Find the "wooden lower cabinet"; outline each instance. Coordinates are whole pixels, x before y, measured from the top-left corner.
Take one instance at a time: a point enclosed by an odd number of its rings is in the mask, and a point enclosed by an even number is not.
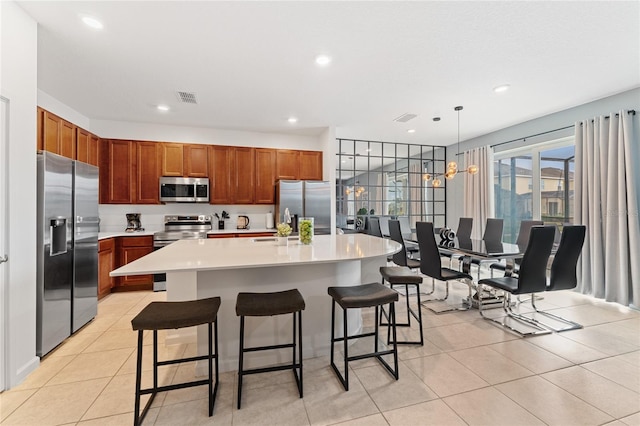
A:
[[[119,262],[117,267],[123,266],[152,252],[153,250],[153,236],[129,236],[117,238],[116,249],[119,255]],[[148,275],[125,276],[116,278],[114,289],[115,291],[130,290],[151,290],[153,287],[153,274]]]
[[[236,234],[230,233],[227,233],[223,234],[209,234],[208,233],[207,238],[215,239],[213,238],[235,238],[236,236]]]
[[[110,294],[113,286],[114,279],[108,275],[114,269],[115,261],[115,238],[107,238],[99,241],[98,258],[98,299]]]

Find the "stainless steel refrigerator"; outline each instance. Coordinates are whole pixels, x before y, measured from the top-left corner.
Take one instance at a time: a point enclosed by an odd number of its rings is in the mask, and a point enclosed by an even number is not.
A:
[[[98,243],[98,168],[47,152],[40,152],[37,157],[37,310],[36,351],[42,357],[97,315]]]
[[[276,207],[277,221],[282,223],[286,209],[288,209],[293,221],[294,215],[314,218],[314,232],[316,235],[331,234],[331,187],[329,181],[303,181],[281,180],[276,183]]]

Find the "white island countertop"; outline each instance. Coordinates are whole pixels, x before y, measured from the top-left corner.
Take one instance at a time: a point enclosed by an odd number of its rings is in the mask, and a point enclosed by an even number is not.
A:
[[[401,245],[389,239],[374,237],[364,234],[346,234],[342,235],[317,235],[311,245],[303,245],[291,236],[287,246],[278,246],[274,237],[180,240],[117,269],[111,272],[110,276],[140,275],[167,272],[202,271],[292,265],[300,265],[314,263],[329,263],[378,257],[391,255],[401,249]]]

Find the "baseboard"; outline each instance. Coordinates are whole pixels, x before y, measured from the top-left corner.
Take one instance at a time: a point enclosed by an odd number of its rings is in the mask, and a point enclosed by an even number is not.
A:
[[[23,382],[29,375],[39,367],[40,363],[40,357],[34,356],[31,360],[18,369],[16,370],[16,374],[11,376],[7,378],[8,389],[16,386]]]

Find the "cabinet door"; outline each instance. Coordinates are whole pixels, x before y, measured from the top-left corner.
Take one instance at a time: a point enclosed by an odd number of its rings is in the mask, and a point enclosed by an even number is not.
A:
[[[122,237],[118,238],[119,242],[120,260],[119,266],[123,266],[148,254],[153,251],[153,236],[144,236],[142,237]],[[120,286],[141,285],[153,285],[153,275],[138,275],[136,276],[128,276],[120,277],[116,284]]]
[[[87,161],[90,165],[99,166],[99,145],[100,141],[99,137],[93,134],[89,134],[88,156]]]
[[[90,133],[83,129],[77,127],[76,134],[76,160],[83,162],[88,163],[90,138]]]
[[[299,154],[300,161],[299,174],[299,179],[304,180],[322,180],[323,176],[322,161],[323,157],[323,153],[318,151],[300,151]]]
[[[135,204],[159,204],[159,191],[160,161],[159,148],[160,144],[153,142],[146,142],[138,141],[134,143],[136,151],[136,159]]]
[[[254,203],[255,185],[255,149],[246,147],[235,147],[232,159],[232,166],[231,168],[233,179],[231,186],[232,188],[233,204],[250,204]]]
[[[231,183],[231,159],[233,151],[231,147],[223,146],[209,146],[210,166],[210,204],[232,204]]]
[[[162,143],[162,176],[170,176],[183,177],[184,165],[183,144],[179,143]]]
[[[274,204],[275,202],[276,159],[276,149],[255,148],[255,168],[256,172],[255,177],[255,204]]]
[[[208,177],[208,146],[206,145],[189,144],[184,146],[184,159],[185,163],[184,167],[187,177]]]
[[[293,150],[276,150],[276,166],[277,170],[276,175],[276,179],[284,179],[295,180],[299,179],[299,151]]]
[[[64,156],[71,159],[76,159],[76,126],[69,122],[62,120],[60,130],[60,155]]]
[[[114,269],[114,258],[115,246],[113,238],[102,240],[99,241],[98,261],[99,266],[98,271],[98,298],[101,298],[110,293],[113,286],[113,278],[108,275]]]
[[[101,203],[122,204],[132,204],[134,191],[132,183],[135,182],[133,167],[135,153],[134,152],[131,141],[115,140],[109,140],[102,144],[105,159],[101,161],[100,173]]]
[[[43,118],[43,149],[46,151],[60,154],[60,136],[62,124],[62,120],[57,116],[46,111],[44,111]]]

